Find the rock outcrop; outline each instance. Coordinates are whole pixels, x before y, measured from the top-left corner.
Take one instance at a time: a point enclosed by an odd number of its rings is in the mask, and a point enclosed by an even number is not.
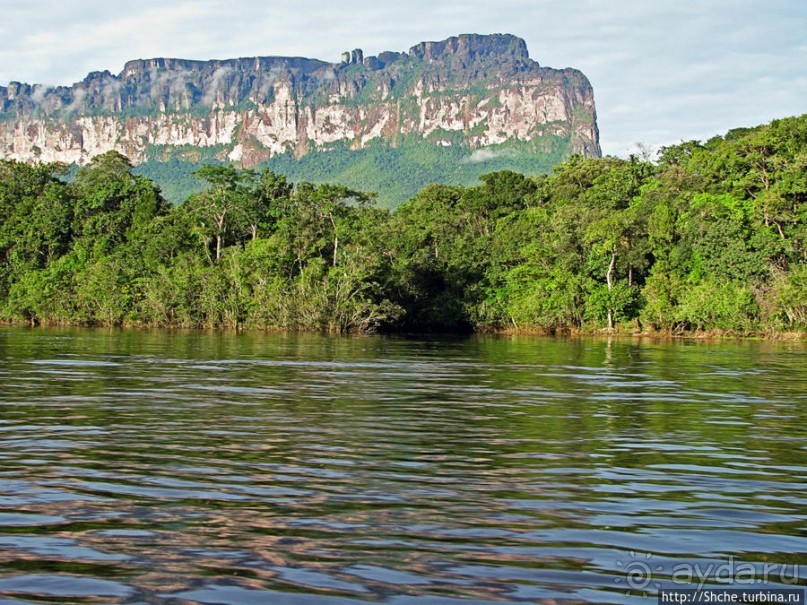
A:
[[[160,58],[127,62],[120,75],[95,71],[70,88],[14,83],[0,89],[0,158],[83,163],[95,155],[111,150],[121,151],[137,163],[166,157],[189,148],[206,148],[218,157],[250,166],[287,151],[299,156],[342,142],[357,150],[380,138],[394,146],[400,137],[414,135],[440,146],[463,145],[472,150],[515,141],[533,141],[540,150],[542,140],[564,139],[572,152],[600,156],[593,91],[586,77],[576,69],[548,69],[529,58],[525,41],[510,35],[463,35],[439,42],[421,42],[406,53],[388,52],[365,58],[359,49],[344,53],[340,64],[304,58],[264,57],[203,61]]]

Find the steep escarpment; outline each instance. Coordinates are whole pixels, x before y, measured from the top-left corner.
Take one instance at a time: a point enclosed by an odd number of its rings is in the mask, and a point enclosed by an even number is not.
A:
[[[564,151],[596,156],[600,154],[593,93],[586,76],[574,69],[557,70],[543,67],[529,57],[524,41],[511,35],[463,35],[439,42],[421,42],[406,53],[388,52],[365,58],[360,50],[344,53],[341,64],[303,58],[265,57],[202,61],[161,58],[128,62],[121,73],[95,72],[69,88],[15,83],[0,88],[0,156],[13,159],[84,163],[95,155],[111,150],[121,151],[136,163],[182,157],[230,160],[249,167],[284,154],[300,157],[338,145],[358,151],[377,141],[395,147],[401,139],[415,137],[436,146],[474,149],[528,142],[536,152]]]

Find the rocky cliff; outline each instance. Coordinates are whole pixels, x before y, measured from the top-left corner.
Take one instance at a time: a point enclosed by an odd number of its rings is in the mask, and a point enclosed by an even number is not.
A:
[[[365,58],[359,49],[343,54],[339,64],[304,58],[264,57],[206,61],[158,59],[128,61],[120,75],[96,71],[69,88],[15,83],[0,88],[0,158],[83,163],[95,155],[114,149],[128,155],[135,163],[167,159],[202,148],[207,156],[251,166],[282,154],[304,155],[339,143],[358,150],[377,140],[396,146],[399,139],[414,135],[437,146],[462,146],[471,150],[517,142],[533,142],[536,150],[549,149],[561,141],[573,152],[594,156],[600,155],[593,90],[585,76],[577,70],[543,68],[529,57],[524,40],[510,35],[464,35],[439,42],[422,42],[405,53],[387,52]]]

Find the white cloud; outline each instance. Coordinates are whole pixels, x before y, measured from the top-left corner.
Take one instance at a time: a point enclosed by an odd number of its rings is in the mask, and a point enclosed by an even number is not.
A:
[[[468,158],[464,159],[464,163],[480,163],[495,159],[507,155],[507,151],[503,149],[498,149],[482,148],[473,151]]]
[[[51,87],[46,85],[35,85],[31,94],[31,100],[34,104],[38,104],[42,102],[45,98],[46,94],[51,90]]]
[[[69,105],[65,108],[67,112],[74,111],[78,111],[81,107],[83,101],[86,96],[86,91],[82,88],[75,88],[72,92],[72,99]]]
[[[473,152],[466,160],[467,163],[479,163],[491,160],[497,157],[498,154],[493,150],[487,149],[478,149]]]
[[[233,67],[221,67],[215,71],[202,99],[202,104],[211,106],[220,101],[224,100],[223,98],[219,98],[220,89],[222,88],[222,84],[229,74],[233,72]]]

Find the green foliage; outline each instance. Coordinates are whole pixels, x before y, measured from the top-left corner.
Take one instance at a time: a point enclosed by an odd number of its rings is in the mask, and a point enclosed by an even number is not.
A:
[[[394,208],[412,197],[426,185],[437,182],[468,186],[474,185],[483,174],[507,170],[533,175],[547,173],[571,153],[568,139],[547,136],[533,142],[513,143],[487,148],[484,154],[475,154],[465,146],[440,147],[417,137],[401,137],[395,146],[377,141],[360,150],[354,150],[344,143],[336,143],[324,150],[312,150],[299,159],[291,152],[274,157],[261,165],[294,181],[304,180],[316,183],[338,182],[357,190],[378,192],[378,204],[387,208]],[[136,167],[135,173],[146,176],[158,183],[166,199],[177,204],[204,188],[204,182],[193,175],[204,163],[221,163],[214,159],[222,154],[218,148],[215,153],[179,149],[172,153],[167,150],[154,151],[146,162]]]
[[[723,282],[706,279],[682,292],[680,303],[675,310],[677,322],[687,330],[721,330],[739,333],[749,333],[758,329],[760,311],[757,298],[748,286],[741,282]]]
[[[509,170],[486,172],[472,185],[460,184],[465,164],[458,149],[454,164],[440,164],[427,145],[404,141],[400,147],[365,149],[366,170],[401,192],[438,166],[448,184],[427,184],[393,213],[373,205],[375,197],[347,184],[291,180],[271,168],[245,170],[226,164],[201,164],[193,174],[202,187],[178,206],[168,205],[153,182],[135,171],[125,157],[113,152],[96,157],[67,184],[64,166],[0,162],[0,320],[31,322],[346,331],[500,330],[504,329],[718,331],[736,334],[807,330],[807,257],[805,159],[805,116],[734,132],[703,144],[690,142],[663,150],[657,163],[609,158],[599,160],[574,157],[556,167],[552,175],[528,176]],[[338,147],[329,155],[313,156],[314,175],[361,176]],[[403,165],[417,168],[409,174],[395,172]]]
[[[137,166],[133,172],[146,177],[158,184],[166,200],[176,205],[181,203],[193,194],[200,192],[204,187],[204,183],[193,174],[204,165],[202,162],[185,160],[176,157],[172,157],[165,161],[151,159]]]
[[[87,167],[80,169],[70,187],[73,191],[74,204],[73,221],[73,231],[77,237],[96,250],[99,255],[108,254],[115,247],[145,231],[153,219],[167,211],[167,206],[155,185],[145,177],[133,175],[130,161],[117,152],[112,151],[94,158]]]

